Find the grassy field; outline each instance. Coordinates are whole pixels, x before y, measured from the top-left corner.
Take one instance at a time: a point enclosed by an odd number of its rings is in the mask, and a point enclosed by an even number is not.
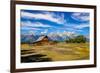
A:
[[[46,44],[38,45],[34,44],[36,45],[32,44],[21,44],[21,62],[37,62],[52,61],[61,61],[76,60],[84,60],[89,59],[89,44],[87,43],[71,43],[59,42],[61,43],[51,44]]]

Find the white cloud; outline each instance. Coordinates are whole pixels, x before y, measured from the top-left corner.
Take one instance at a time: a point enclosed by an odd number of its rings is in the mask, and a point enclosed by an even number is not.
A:
[[[75,20],[80,21],[89,21],[90,17],[89,19],[89,14],[87,13],[82,13],[76,12],[78,13],[73,13],[71,17]]]
[[[38,13],[31,13],[22,11],[21,13],[21,17],[32,18],[40,20],[41,19],[47,20],[53,22],[60,24],[62,24],[66,23],[66,19],[65,21],[63,13],[61,16],[51,13],[53,12]]]
[[[48,31],[48,29],[46,29],[40,33],[43,35],[46,34]]]
[[[24,27],[52,27],[49,25],[38,22],[33,23],[29,21],[24,21],[26,22],[21,22],[21,26]]]
[[[88,25],[90,24],[79,24],[81,25],[77,25],[73,28],[80,29],[85,28],[90,26]]]
[[[21,30],[41,30],[39,28],[35,28],[25,27],[21,27]]]
[[[62,28],[68,30],[73,30],[74,31],[76,29],[82,29],[88,27],[90,27],[90,24],[88,23],[82,23],[78,24],[68,24],[64,27],[66,28]]]

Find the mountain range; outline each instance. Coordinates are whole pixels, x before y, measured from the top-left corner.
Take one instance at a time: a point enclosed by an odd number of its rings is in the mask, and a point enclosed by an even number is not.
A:
[[[47,36],[50,41],[65,41],[69,39],[76,38],[74,37],[79,36],[73,33],[64,32],[66,33],[64,33],[51,33],[47,35],[40,35],[28,34],[26,35],[22,34],[21,37],[21,42],[24,43],[32,43],[36,42],[39,38],[43,36]],[[85,36],[87,40],[88,42],[89,40],[90,39],[86,36]]]

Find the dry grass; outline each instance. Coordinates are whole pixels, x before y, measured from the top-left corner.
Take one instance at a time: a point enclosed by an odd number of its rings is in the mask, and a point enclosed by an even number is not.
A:
[[[76,60],[82,60],[89,59],[89,44],[87,43],[68,43],[60,42],[62,43],[50,44],[44,44],[40,45],[36,44],[38,45],[30,44],[32,45],[26,44],[21,44],[21,50],[28,50],[29,51],[30,49],[32,53],[33,52],[45,55],[47,55],[42,57],[45,58],[49,58],[53,60],[51,61],[61,61]],[[26,51],[24,53],[26,52],[27,55],[29,53]]]

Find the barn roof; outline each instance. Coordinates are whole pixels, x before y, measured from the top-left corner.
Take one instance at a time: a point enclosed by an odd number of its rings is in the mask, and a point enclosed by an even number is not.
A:
[[[40,41],[44,38],[48,36],[43,35],[37,39],[36,42]]]

